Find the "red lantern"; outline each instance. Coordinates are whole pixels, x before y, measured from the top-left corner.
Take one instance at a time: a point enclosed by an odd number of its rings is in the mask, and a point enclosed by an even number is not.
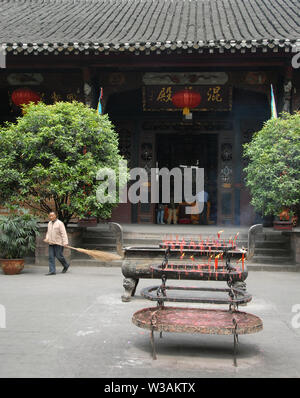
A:
[[[187,89],[182,90],[176,93],[172,96],[172,102],[174,106],[181,108],[183,108],[183,113],[184,115],[188,115],[190,113],[189,109],[197,107],[200,104],[201,100],[201,95],[197,92]]]
[[[20,88],[15,90],[14,90],[11,97],[12,100],[15,105],[20,106],[24,104],[28,104],[32,102],[36,103],[40,101],[40,95],[35,92],[29,89],[25,88]]]

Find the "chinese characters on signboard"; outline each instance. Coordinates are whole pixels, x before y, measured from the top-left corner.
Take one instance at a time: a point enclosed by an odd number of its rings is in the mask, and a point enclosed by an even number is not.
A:
[[[194,111],[230,111],[232,107],[232,86],[226,86],[216,85],[210,86],[195,86],[191,89],[201,94],[201,102],[198,107],[192,109]],[[143,86],[143,107],[144,111],[179,111],[179,109],[172,104],[172,96],[176,93],[185,89],[186,86],[159,85]]]

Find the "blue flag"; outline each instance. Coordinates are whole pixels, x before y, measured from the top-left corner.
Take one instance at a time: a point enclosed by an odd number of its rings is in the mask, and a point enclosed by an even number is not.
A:
[[[103,89],[101,86],[100,90],[100,94],[98,104],[98,112],[101,116],[102,114],[102,105],[101,101],[102,102],[103,93]]]
[[[271,85],[271,118],[277,118],[277,112],[275,98],[272,83]]]

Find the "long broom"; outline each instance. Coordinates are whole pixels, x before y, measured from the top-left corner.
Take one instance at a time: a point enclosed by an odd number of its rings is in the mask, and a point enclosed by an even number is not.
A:
[[[68,246],[63,246],[69,248],[88,255],[91,257],[92,257],[97,260],[100,260],[106,262],[118,260],[122,259],[122,257],[118,255],[98,250],[91,250],[79,248],[77,248],[67,245]],[[50,242],[47,243],[54,244],[56,243]]]

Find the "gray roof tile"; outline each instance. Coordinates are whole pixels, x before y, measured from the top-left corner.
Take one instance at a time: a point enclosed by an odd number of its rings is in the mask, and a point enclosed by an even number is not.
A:
[[[139,0],[2,0],[0,4],[0,43],[72,43],[76,42],[89,43],[108,43],[111,48],[118,49],[122,43],[129,43],[133,46],[137,43],[145,42],[157,43],[169,41],[174,44],[169,48],[177,48],[179,41],[192,43],[203,42],[205,47],[220,47],[220,40],[227,43],[231,41],[244,42],[254,40],[263,41],[260,45],[265,46],[274,39],[278,39],[294,41],[300,38],[300,0]]]

